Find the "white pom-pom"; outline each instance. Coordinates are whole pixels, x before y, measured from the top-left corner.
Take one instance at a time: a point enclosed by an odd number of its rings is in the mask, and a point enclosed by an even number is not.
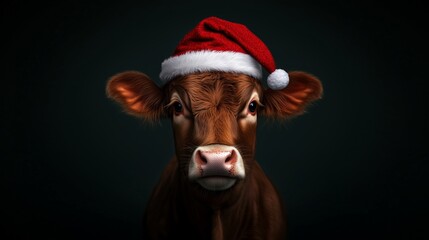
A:
[[[274,71],[268,76],[267,81],[268,87],[274,90],[279,90],[284,88],[288,85],[289,81],[289,76],[287,72],[282,69],[277,69]]]

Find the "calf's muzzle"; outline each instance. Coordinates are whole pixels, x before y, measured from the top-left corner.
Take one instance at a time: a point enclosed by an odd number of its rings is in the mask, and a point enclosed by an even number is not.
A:
[[[225,190],[231,187],[236,183],[237,179],[243,179],[245,176],[245,171],[242,157],[239,151],[235,147],[231,146],[216,144],[211,145],[201,146],[195,149],[192,156],[188,171],[190,180],[194,180],[204,188],[213,191],[218,191]]]

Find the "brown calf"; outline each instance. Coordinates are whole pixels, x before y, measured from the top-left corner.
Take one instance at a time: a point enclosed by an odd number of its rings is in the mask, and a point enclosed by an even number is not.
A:
[[[165,117],[171,118],[174,134],[176,154],[165,169],[149,201],[144,219],[144,225],[149,239],[284,239],[286,228],[282,204],[277,192],[254,158],[257,120],[258,115],[283,119],[302,113],[307,105],[321,96],[322,88],[320,81],[315,77],[303,72],[289,72],[290,84],[285,88],[280,90],[264,89],[259,80],[247,75],[222,72],[213,72],[194,73],[176,77],[160,88],[143,73],[132,71],[114,75],[107,84],[108,96],[120,103],[128,113],[150,121]]]

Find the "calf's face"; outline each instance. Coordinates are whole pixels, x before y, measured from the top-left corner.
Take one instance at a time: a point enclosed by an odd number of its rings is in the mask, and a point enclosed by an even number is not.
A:
[[[107,87],[108,96],[120,103],[127,112],[146,120],[151,121],[164,117],[170,117],[172,122],[178,166],[183,176],[189,179],[191,183],[210,191],[221,191],[229,189],[238,184],[251,171],[255,148],[257,119],[258,115],[277,118],[287,118],[302,113],[307,105],[321,96],[322,88],[319,80],[313,76],[303,72],[289,72],[290,82],[286,89],[278,90],[264,89],[258,80],[243,74],[214,72],[196,73],[176,78],[160,88],[143,73],[130,71],[115,75],[109,81]]]
[[[179,165],[189,180],[194,181],[206,190],[217,191],[225,190],[231,187],[239,180],[245,178],[247,169],[251,166],[254,153],[257,115],[258,110],[261,106],[262,88],[257,80],[244,75],[221,73],[203,73],[184,76],[173,81],[166,92],[168,101],[167,110],[172,122],[176,148],[176,153]]]

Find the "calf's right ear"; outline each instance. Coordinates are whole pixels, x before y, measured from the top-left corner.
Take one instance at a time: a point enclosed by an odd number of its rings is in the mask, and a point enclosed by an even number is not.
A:
[[[127,113],[151,121],[157,120],[165,115],[165,111],[163,102],[164,98],[162,90],[145,74],[137,71],[127,71],[115,75],[109,79],[106,89],[108,97],[118,102]]]

